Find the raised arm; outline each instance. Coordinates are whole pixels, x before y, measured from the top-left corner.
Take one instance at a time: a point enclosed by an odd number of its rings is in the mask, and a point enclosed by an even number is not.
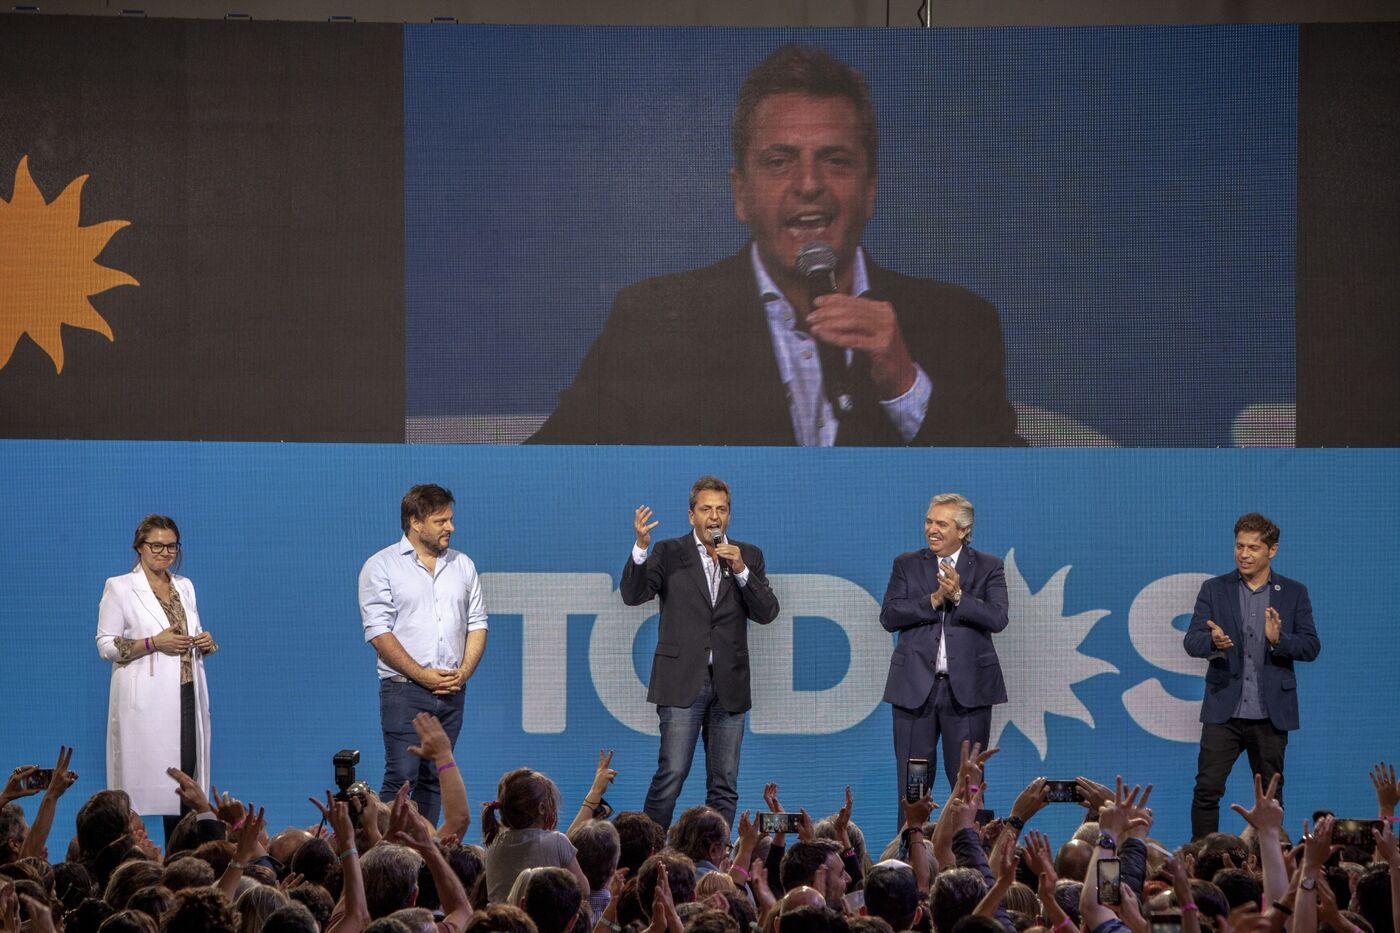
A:
[[[443,856],[432,836],[426,822],[408,802],[409,785],[405,784],[396,796],[393,806],[388,841],[412,848],[422,857],[438,891],[444,916],[443,923],[451,930],[461,933],[472,914],[472,908],[461,881]]]
[[[450,834],[463,838],[471,821],[469,802],[463,778],[454,758],[452,745],[439,720],[427,712],[419,712],[411,722],[420,743],[407,749],[412,753],[432,762],[438,777],[444,819],[437,831],[439,836]]]
[[[600,750],[598,754],[598,763],[593,782],[584,797],[577,812],[565,835],[571,835],[574,831],[594,818],[594,815],[606,789],[616,776],[617,772],[611,766],[613,752]]]
[[[77,779],[79,775],[68,771],[73,749],[61,745],[58,759],[31,826],[18,852],[18,858],[32,856],[47,860],[47,837],[51,828],[58,800]]]
[[[746,566],[748,572],[746,581],[738,589],[739,598],[745,604],[747,617],[760,624],[768,624],[776,619],[780,611],[780,606],[767,579],[763,555],[759,549],[753,548]]]
[[[359,853],[355,840],[355,833],[347,801],[333,799],[331,792],[327,789],[325,806],[313,797],[309,799],[333,830],[332,847],[340,864],[342,877],[342,893],[325,933],[358,933],[370,920]]]
[[[1232,804],[1231,809],[1242,816],[1250,826],[1254,827],[1259,845],[1263,892],[1266,903],[1273,903],[1284,897],[1289,885],[1289,873],[1283,854],[1281,837],[1284,813],[1277,799],[1278,787],[1282,776],[1275,774],[1265,790],[1260,774],[1254,774],[1255,805],[1248,810],[1238,804]]]
[[[641,504],[634,512],[634,545],[626,561],[619,586],[619,591],[625,604],[629,606],[636,606],[645,603],[662,590],[664,580],[660,561],[656,554],[646,555],[651,543],[651,532],[660,522],[653,520],[653,513],[649,507]]]

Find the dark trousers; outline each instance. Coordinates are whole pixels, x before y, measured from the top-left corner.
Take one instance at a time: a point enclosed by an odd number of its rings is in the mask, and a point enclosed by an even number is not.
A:
[[[904,798],[908,758],[926,758],[930,766],[930,786],[941,738],[944,768],[950,789],[955,784],[960,762],[961,742],[980,743],[985,749],[990,737],[991,706],[965,707],[956,702],[947,676],[937,676],[933,689],[921,709],[908,709],[892,704],[892,713],[899,800]]]
[[[196,709],[193,682],[181,685],[180,692],[181,711],[180,770],[191,778],[196,775],[197,761]],[[190,808],[181,801],[179,814],[162,816],[167,848],[169,839],[180,819]]]
[[[420,758],[407,749],[419,743],[412,722],[418,712],[427,712],[438,718],[447,736],[454,747],[461,728],[466,688],[452,695],[439,696],[402,676],[380,679],[380,711],[385,750],[385,772],[380,792],[381,799],[388,804],[403,784],[412,782],[411,799],[417,803],[419,812],[435,825],[439,823],[440,805],[439,781],[434,763],[429,759]]]
[[[660,744],[658,765],[645,799],[644,812],[663,828],[669,827],[677,800],[691,768],[697,739],[703,741],[706,759],[706,804],[719,812],[732,827],[738,799],[737,782],[745,714],[728,712],[714,693],[712,673],[707,673],[695,700],[690,707],[657,706],[660,729]]]
[[[1225,791],[1227,779],[1242,751],[1246,753],[1252,772],[1260,775],[1265,787],[1275,774],[1279,775],[1278,801],[1283,803],[1283,772],[1288,733],[1275,727],[1270,720],[1232,718],[1223,724],[1203,723],[1198,760],[1198,770],[1192,801],[1192,839],[1198,839],[1218,830],[1219,802]]]

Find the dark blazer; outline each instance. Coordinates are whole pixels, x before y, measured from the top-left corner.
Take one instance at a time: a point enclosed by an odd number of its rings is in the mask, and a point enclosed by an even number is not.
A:
[[[1243,681],[1243,631],[1239,613],[1238,574],[1237,570],[1205,581],[1198,595],[1195,610],[1182,643],[1188,656],[1211,659],[1205,677],[1205,688],[1200,717],[1201,723],[1222,724],[1231,719],[1241,696]],[[1312,661],[1321,652],[1308,592],[1304,585],[1273,572],[1268,602],[1281,616],[1281,632],[1278,644],[1267,648],[1259,687],[1272,724],[1280,730],[1294,730],[1300,727],[1294,661]],[[1223,652],[1215,650],[1206,620],[1214,621],[1236,644]]]
[[[927,548],[896,557],[881,609],[880,623],[888,631],[898,633],[883,700],[908,709],[918,710],[932,693],[940,635],[946,628],[946,646],[950,687],[957,702],[964,707],[989,706],[1007,702],[1004,678],[991,636],[1008,625],[1008,599],[1002,560],[964,545],[955,567],[961,582],[962,600],[951,612],[933,608],[930,597],[938,588],[936,556]]]
[[[713,655],[713,682],[719,701],[729,713],[742,713],[751,707],[750,677],[747,640],[747,619],[766,625],[777,617],[780,608],[765,576],[762,551],[752,545],[730,539],[740,550],[749,575],[747,585],[740,587],[734,577],[722,578],[715,607],[710,606],[708,585],[693,533],[656,543],[645,564],[637,565],[628,555],[619,587],[625,605],[638,606],[659,595],[661,603],[660,629],[651,672],[648,701],[661,706],[688,707],[697,699],[710,651]]]
[[[795,433],[748,247],[738,254],[706,268],[660,276],[619,291],[604,327],[554,413],[528,442],[566,444],[794,445]],[[1020,446],[1014,410],[1007,399],[1002,334],[996,309],[977,295],[951,284],[899,275],[874,265],[866,256],[872,297],[892,303],[911,355],[932,379],[936,410],[911,445]],[[884,412],[870,381],[868,360],[856,353],[851,380],[854,410],[842,418],[835,443],[858,446],[905,446],[905,442]]]

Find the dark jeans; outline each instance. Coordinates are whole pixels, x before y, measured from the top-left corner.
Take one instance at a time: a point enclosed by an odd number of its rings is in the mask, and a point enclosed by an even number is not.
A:
[[[419,812],[435,825],[439,822],[440,806],[439,782],[434,763],[429,759],[422,759],[408,750],[409,746],[418,744],[418,739],[411,723],[418,712],[427,712],[437,717],[454,747],[461,728],[466,688],[448,696],[438,696],[414,682],[394,677],[380,680],[380,711],[385,750],[385,772],[380,792],[381,799],[388,803],[404,783],[413,783],[411,798],[417,803]]]
[[[981,743],[984,749],[989,742],[992,707],[986,706],[969,708],[956,703],[947,677],[938,677],[928,698],[920,709],[914,710],[892,705],[892,715],[898,785],[898,799],[904,799],[908,758],[925,758],[929,763],[929,784],[931,788],[941,739],[944,768],[950,788],[955,784],[959,768],[961,742]],[[901,809],[898,820],[903,818]]]
[[[669,827],[677,800],[691,768],[697,737],[704,741],[706,760],[706,803],[720,813],[732,827],[738,798],[737,777],[744,726],[744,713],[730,713],[720,703],[713,691],[712,674],[708,673],[695,700],[690,707],[657,706],[660,728],[660,745],[658,767],[646,796],[644,812],[664,828]]]
[[[182,684],[180,689],[181,705],[180,771],[191,777],[196,776],[197,762],[197,741],[194,684]],[[180,819],[190,808],[181,801],[178,814],[163,816],[165,843],[167,847],[169,839]]]
[[[1287,731],[1278,729],[1267,719],[1259,720],[1232,718],[1223,724],[1203,724],[1198,759],[1198,771],[1192,801],[1191,819],[1193,840],[1218,831],[1219,802],[1224,793],[1229,775],[1242,751],[1246,752],[1252,772],[1260,775],[1265,787],[1275,774],[1279,775],[1278,801],[1283,802],[1283,768],[1288,735]]]

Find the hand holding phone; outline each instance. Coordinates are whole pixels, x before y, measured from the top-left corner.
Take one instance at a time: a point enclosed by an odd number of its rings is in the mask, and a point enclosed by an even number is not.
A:
[[[1084,800],[1081,791],[1076,781],[1072,779],[1070,780],[1045,781],[1045,795],[1044,799],[1046,803],[1080,803]]]
[[[928,766],[928,759],[916,758],[910,758],[907,763],[905,798],[906,802],[911,803],[917,802],[927,794],[929,789]]]
[[[801,813],[773,812],[763,812],[758,814],[759,831],[763,833],[790,833],[797,832],[801,822]]]
[[[1096,885],[1099,904],[1107,906],[1119,906],[1122,902],[1120,875],[1120,862],[1118,858],[1099,858],[1097,862],[1097,872]]]

